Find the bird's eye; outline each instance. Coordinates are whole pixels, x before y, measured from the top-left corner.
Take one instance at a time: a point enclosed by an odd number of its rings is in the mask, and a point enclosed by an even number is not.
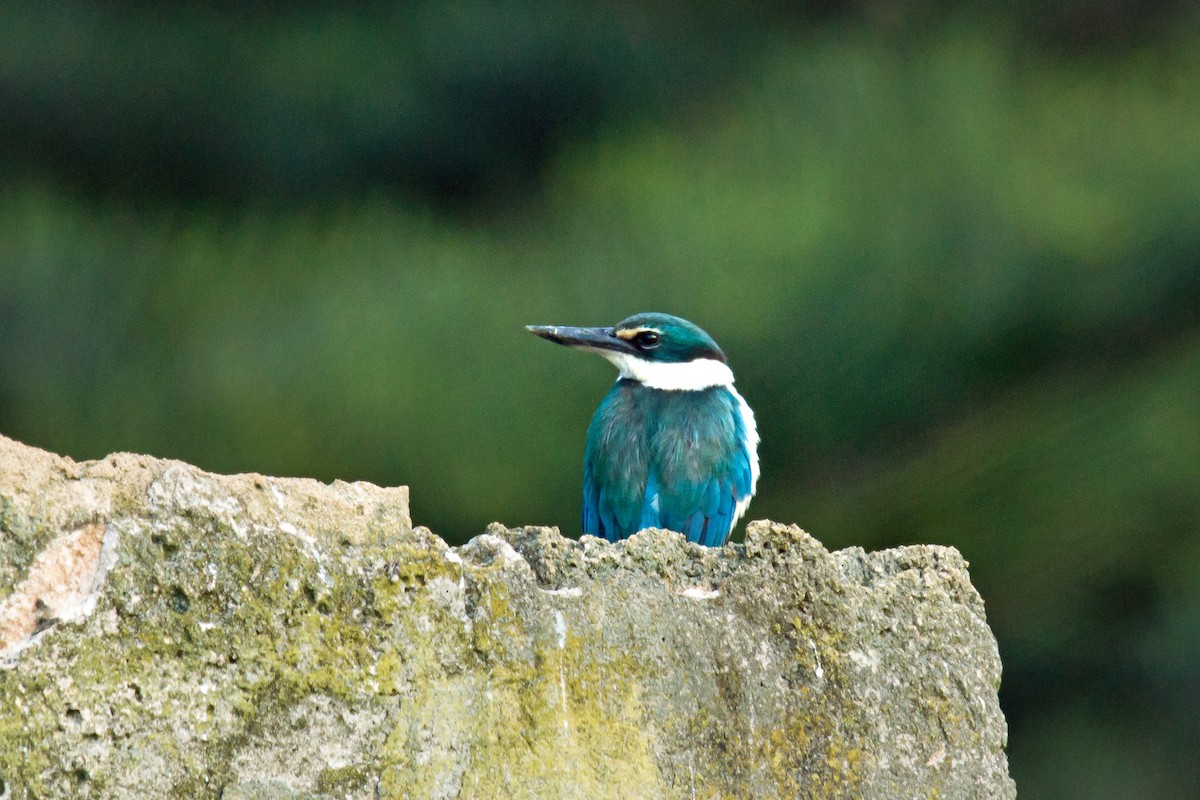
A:
[[[652,349],[656,347],[660,344],[661,338],[660,334],[654,331],[642,331],[636,336],[635,341],[638,346],[642,349]]]

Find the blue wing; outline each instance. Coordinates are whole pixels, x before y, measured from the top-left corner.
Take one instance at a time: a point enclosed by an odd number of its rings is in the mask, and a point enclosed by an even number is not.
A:
[[[683,533],[688,540],[709,547],[722,546],[727,540],[734,525],[739,503],[749,498],[752,488],[752,477],[749,458],[744,452],[738,455],[727,471],[710,479],[693,497],[690,502],[682,503],[659,500],[669,509],[661,514],[660,526]]]
[[[660,510],[661,496],[656,475],[652,471],[647,474],[646,486],[638,529],[640,530],[652,527],[662,527]]]
[[[619,504],[610,487],[601,486],[589,472],[585,470],[583,494],[583,533],[599,537],[614,542],[631,535],[644,527],[651,527],[652,525],[635,526],[636,520],[625,519],[628,515],[619,513]]]
[[[668,392],[642,391],[619,382],[597,411],[588,432],[583,487],[583,532],[615,542],[649,526],[682,532],[688,540],[706,546],[723,545],[754,490],[754,464],[757,436],[745,427],[736,392],[716,390],[704,397]],[[698,400],[709,402],[708,406],[697,405]]]
[[[739,513],[739,504],[744,511],[744,501],[748,500],[753,490],[753,477],[750,454],[746,447],[739,446],[721,470],[702,484],[685,483],[672,489],[660,486],[653,478],[649,481],[642,516],[641,527],[660,527],[683,533],[688,540],[709,547],[721,546],[727,541]]]
[[[652,472],[648,477],[640,517],[635,526],[622,524],[610,498],[589,476],[585,475],[583,495],[583,533],[603,538],[615,542],[645,528],[658,527],[680,532],[690,541],[711,547],[723,545],[731,532],[739,503],[749,498],[752,490],[752,475],[749,456],[743,449],[737,456],[726,472],[710,479],[699,492],[688,492],[689,497],[681,505],[679,493],[664,492]]]
[[[592,479],[589,471],[585,470],[583,488],[582,529],[583,534],[606,538],[601,527],[599,503],[599,490]]]

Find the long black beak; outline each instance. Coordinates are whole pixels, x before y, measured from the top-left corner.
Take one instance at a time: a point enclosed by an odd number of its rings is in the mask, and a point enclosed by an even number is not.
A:
[[[530,325],[525,328],[535,334],[550,341],[571,347],[613,350],[627,352],[632,352],[633,348],[627,341],[616,336],[612,328],[608,327],[588,328],[580,327]]]

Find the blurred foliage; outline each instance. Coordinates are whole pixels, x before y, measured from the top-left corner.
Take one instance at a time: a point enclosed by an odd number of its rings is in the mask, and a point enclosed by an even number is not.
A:
[[[1200,17],[1184,3],[1012,3],[989,6],[826,2],[794,7],[615,5],[545,14],[523,4],[353,4],[63,5],[49,15],[17,3],[0,11],[0,159],[9,177],[0,196],[0,431],[81,459],[124,449],[186,459],[207,468],[411,484],[415,519],[460,542],[490,521],[555,524],[575,533],[584,429],[613,374],[607,364],[530,338],[524,323],[603,324],[641,310],[673,311],[703,324],[725,348],[763,430],[763,479],[751,515],[798,522],[830,546],[953,543],[968,557],[1002,647],[1013,773],[1024,798],[1200,797],[1200,570],[1200,106]]]
[[[91,193],[122,194],[127,199],[328,199],[382,185],[449,208],[526,190],[563,142],[583,138],[606,120],[650,111],[669,114],[742,74],[771,29],[796,30],[841,19],[889,42],[919,36],[956,5],[942,0],[811,0],[805,3],[708,1],[679,4],[660,0],[546,4],[530,0],[439,0],[275,3],[267,2],[123,2],[10,0],[0,6],[0,167],[15,168],[30,161],[64,175]],[[1055,51],[1126,47],[1152,36],[1177,19],[1184,0],[1008,0],[988,6],[990,14],[1019,20],[1013,30],[1032,46]]]
[[[532,0],[328,3],[304,3],[275,9],[271,4],[104,4],[66,0],[51,6],[18,0],[0,10],[0,156],[15,164],[31,158],[67,174],[90,191],[138,197],[327,198],[373,186],[394,186],[427,200],[454,205],[534,180],[555,145],[593,127],[605,113],[671,106],[712,86],[735,64],[749,27],[732,3],[684,10],[669,4],[613,2],[547,6]]]

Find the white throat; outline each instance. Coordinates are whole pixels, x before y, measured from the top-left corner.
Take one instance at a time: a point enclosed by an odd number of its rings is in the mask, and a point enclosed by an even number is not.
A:
[[[716,386],[731,386],[734,381],[733,373],[727,365],[715,359],[702,358],[686,362],[652,362],[627,354],[604,349],[596,351],[616,366],[620,373],[618,379],[631,379],[651,388],[663,390],[701,390]]]

